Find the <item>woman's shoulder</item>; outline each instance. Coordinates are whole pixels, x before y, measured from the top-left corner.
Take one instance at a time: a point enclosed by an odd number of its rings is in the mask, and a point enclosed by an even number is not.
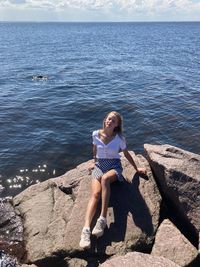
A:
[[[93,138],[94,137],[99,135],[99,131],[101,130],[94,130],[92,133]]]
[[[117,133],[117,137],[122,140],[125,141],[126,139],[124,135],[122,134]]]

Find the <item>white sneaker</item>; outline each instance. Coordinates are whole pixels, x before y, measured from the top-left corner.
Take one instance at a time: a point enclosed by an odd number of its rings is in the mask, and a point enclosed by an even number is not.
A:
[[[104,232],[104,228],[105,230],[107,223],[105,222],[107,221],[100,218],[97,220],[97,222],[94,228],[93,227],[92,235],[95,235],[97,238],[102,236]]]
[[[79,246],[84,249],[89,249],[91,247],[91,243],[90,239],[91,233],[89,230],[83,230],[81,234],[81,239],[79,243]]]

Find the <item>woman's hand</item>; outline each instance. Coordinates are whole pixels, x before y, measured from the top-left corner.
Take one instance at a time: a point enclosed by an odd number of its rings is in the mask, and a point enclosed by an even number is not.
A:
[[[145,174],[146,176],[147,172],[146,168],[137,168],[137,172],[140,173]]]
[[[94,162],[90,162],[88,168],[89,174],[91,174],[93,169],[94,169],[95,165],[95,163]]]

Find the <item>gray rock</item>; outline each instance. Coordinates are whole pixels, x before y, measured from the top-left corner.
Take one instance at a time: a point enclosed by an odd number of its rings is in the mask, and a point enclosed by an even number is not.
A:
[[[156,236],[154,245],[151,254],[155,256],[162,256],[169,259],[174,262],[181,266],[187,266],[192,263],[195,262],[198,256],[198,251],[182,234],[168,219],[165,219],[159,227]]]
[[[18,257],[18,259],[22,259],[23,258],[25,253],[23,241],[23,227],[21,219],[15,212],[11,202],[6,200],[0,202],[0,250],[4,251],[7,253],[16,257]]]
[[[91,178],[88,174],[87,168],[89,161],[80,165],[75,169],[68,172],[64,175],[30,187],[14,198],[15,209],[21,214],[24,224],[27,255],[27,260],[33,263],[48,257],[53,257],[59,254],[76,257],[76,253],[82,253],[79,243],[87,205],[90,195],[90,184]],[[161,198],[148,163],[142,156],[136,157],[132,154],[141,166],[146,166],[148,173],[148,177],[140,177],[136,175],[133,168],[123,158],[124,172],[127,182],[112,184],[110,206],[108,212],[108,226],[103,237],[97,240],[92,237],[92,246],[90,253],[111,255],[124,252],[135,248],[140,249],[148,249],[152,244],[159,222],[160,206]],[[63,185],[61,191],[57,185]]]
[[[70,195],[66,195],[60,191],[58,187],[55,186],[54,182],[50,180],[41,184],[37,186],[30,187],[15,198],[14,202],[16,206],[16,210],[20,213],[24,220],[24,237],[26,241],[27,259],[28,262],[33,262],[37,260],[52,256],[52,254],[56,249],[58,243],[63,242],[63,231],[67,224],[69,218],[68,217],[71,211],[73,205],[73,201]]]
[[[57,253],[61,254],[66,252],[65,244],[64,241],[66,232],[65,231],[70,220],[71,214],[77,195],[77,189],[81,180],[86,177],[88,172],[86,166],[88,164],[81,164],[75,169],[68,172],[64,175],[56,179],[50,179],[42,183],[31,186],[13,199],[16,211],[22,216],[24,224],[24,229],[27,253],[27,262],[33,262],[50,257],[54,257]],[[60,190],[58,186],[62,184],[72,194],[67,194]]]
[[[127,179],[127,183],[119,183],[113,184],[111,191],[111,199],[107,217],[108,221],[108,229],[106,229],[104,236],[98,240],[92,240],[92,251],[102,254],[106,253],[109,255],[120,253],[135,248],[147,248],[152,242],[153,237],[158,226],[160,206],[161,198],[148,164],[146,160],[142,157],[137,158],[141,165],[147,165],[149,179],[147,180],[136,175],[134,177],[134,169],[122,158],[122,162],[124,169],[124,175]],[[88,191],[90,187],[90,178],[88,175],[81,181],[78,193],[70,218],[69,222],[65,231],[64,247],[68,253],[81,250],[78,246],[80,240],[80,236],[83,225],[87,205],[90,195]],[[80,221],[76,219],[80,217]],[[80,232],[76,232],[78,228]]]
[[[5,252],[0,251],[0,266],[3,267],[20,267],[20,266],[16,258],[4,253]]]
[[[70,259],[66,259],[66,266],[69,267],[87,267],[88,265],[87,261],[86,261],[82,259],[77,258],[74,258]]]
[[[167,259],[163,257],[154,256],[137,252],[132,252],[128,253],[124,256],[113,257],[112,259],[108,260],[104,263],[99,266],[103,267],[149,267],[178,267],[180,266],[176,264],[168,259]]]
[[[150,164],[155,174],[157,180],[163,192],[167,198],[171,200],[179,213],[195,227],[197,234],[200,230],[200,155],[195,154],[169,145],[153,145],[145,144],[144,147],[146,151]]]

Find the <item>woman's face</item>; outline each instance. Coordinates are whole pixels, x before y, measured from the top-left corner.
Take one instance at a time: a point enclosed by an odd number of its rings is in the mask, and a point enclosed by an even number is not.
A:
[[[109,128],[113,130],[118,126],[118,119],[115,114],[111,113],[110,113],[106,119],[105,122],[105,128]]]

